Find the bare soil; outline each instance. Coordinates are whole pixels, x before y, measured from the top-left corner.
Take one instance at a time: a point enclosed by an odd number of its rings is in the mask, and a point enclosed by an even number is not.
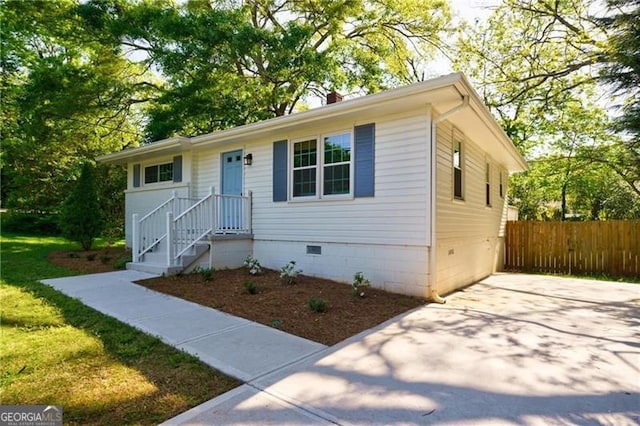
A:
[[[365,297],[353,296],[351,285],[301,274],[293,285],[281,284],[278,272],[266,269],[258,276],[250,275],[245,268],[231,270],[227,269],[215,271],[211,279],[206,280],[203,274],[197,273],[151,279],[137,282],[139,284],[156,291],[168,294],[260,323],[327,345],[333,345],[349,337],[383,322],[395,316],[426,303],[424,299],[391,293],[371,288],[364,288]],[[107,272],[124,268],[124,261],[130,258],[130,251],[116,247],[88,251],[72,250],[50,252],[48,256],[49,262],[86,274]],[[313,312],[308,305],[311,298],[324,299],[327,303],[327,310],[323,312]],[[257,287],[257,294],[250,294],[244,286],[248,280]]]
[[[391,293],[371,288],[365,288],[365,297],[353,296],[351,285],[309,276],[299,275],[294,285],[284,285],[280,281],[278,272],[264,269],[259,276],[251,276],[246,269],[216,270],[210,280],[198,273],[167,277],[162,277],[141,281],[137,283],[150,289],[182,298],[269,326],[327,345],[333,345],[351,336],[425,303],[424,299]],[[319,313],[311,310],[308,303],[311,298],[322,298],[328,303],[326,312]],[[257,294],[249,294],[245,287],[246,281],[251,281],[257,288]]]

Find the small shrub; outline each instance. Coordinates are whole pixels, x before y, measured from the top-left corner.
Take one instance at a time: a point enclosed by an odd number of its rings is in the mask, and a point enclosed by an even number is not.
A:
[[[132,260],[130,257],[121,257],[117,259],[114,264],[114,269],[122,270],[126,269],[126,264]]]
[[[106,264],[110,262],[112,259],[112,257],[106,255],[102,255],[101,257],[100,255],[100,260],[102,264]]]
[[[244,260],[244,265],[247,269],[250,275],[258,275],[262,272],[262,268],[258,260],[252,257],[253,256],[249,256]]]
[[[194,273],[196,273],[200,275],[204,281],[210,281],[213,279],[214,271],[216,271],[212,268],[198,266],[194,269]]]
[[[276,328],[280,328],[282,324],[282,322],[281,320],[275,319],[276,320],[272,320],[271,325],[272,327]]]
[[[73,252],[70,252],[66,255],[70,258],[79,258],[79,255],[77,253]]]
[[[244,287],[246,292],[251,295],[256,294],[258,291],[256,284],[252,281],[248,280],[245,280],[243,284]]]
[[[280,279],[283,284],[288,285],[292,285],[296,283],[297,276],[303,271],[295,269],[296,261],[290,261],[284,266],[280,270]]]
[[[365,275],[361,272],[357,272],[354,277],[352,284],[352,295],[355,297],[359,296],[364,298],[365,294],[364,289],[370,287],[370,281],[363,276]]]
[[[90,253],[86,255],[86,260],[89,261],[94,261],[96,258],[96,253]]]
[[[327,308],[327,303],[325,299],[312,297],[309,301],[308,303],[309,307],[313,312],[320,313],[326,312]]]

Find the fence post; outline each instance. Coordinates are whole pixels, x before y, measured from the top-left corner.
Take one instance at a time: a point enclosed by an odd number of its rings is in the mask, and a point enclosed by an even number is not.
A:
[[[167,230],[166,235],[167,235],[166,239],[167,243],[167,266],[171,267],[173,263],[174,251],[174,237],[173,216],[173,212],[167,212],[167,217],[166,224]]]
[[[135,213],[132,216],[132,263],[138,263],[139,259],[140,245],[140,231],[139,214]]]

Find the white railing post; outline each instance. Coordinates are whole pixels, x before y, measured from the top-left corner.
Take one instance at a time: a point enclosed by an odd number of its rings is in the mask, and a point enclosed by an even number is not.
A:
[[[172,193],[172,199],[171,197],[172,203],[171,209],[175,217],[181,213],[180,199],[179,201],[177,190],[173,190]]]
[[[174,248],[174,237],[173,216],[173,212],[169,211],[171,212],[167,212],[166,223],[166,231],[167,255],[167,266],[173,266]]]
[[[132,215],[132,263],[138,263],[139,259],[140,245],[140,229],[139,216],[137,213]]]
[[[252,233],[252,191],[248,191],[248,196],[246,212],[246,221],[245,226],[248,231],[248,233]]]

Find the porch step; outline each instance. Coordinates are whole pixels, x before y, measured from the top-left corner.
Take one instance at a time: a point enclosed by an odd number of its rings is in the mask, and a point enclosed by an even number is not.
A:
[[[135,270],[137,271],[160,275],[175,275],[181,272],[184,268],[181,266],[166,266],[165,264],[148,262],[128,262],[125,267],[129,270]]]
[[[203,254],[209,250],[209,245],[205,243],[198,243],[191,249],[191,253],[182,255],[180,259],[183,269],[187,268],[195,261],[200,258]]]

